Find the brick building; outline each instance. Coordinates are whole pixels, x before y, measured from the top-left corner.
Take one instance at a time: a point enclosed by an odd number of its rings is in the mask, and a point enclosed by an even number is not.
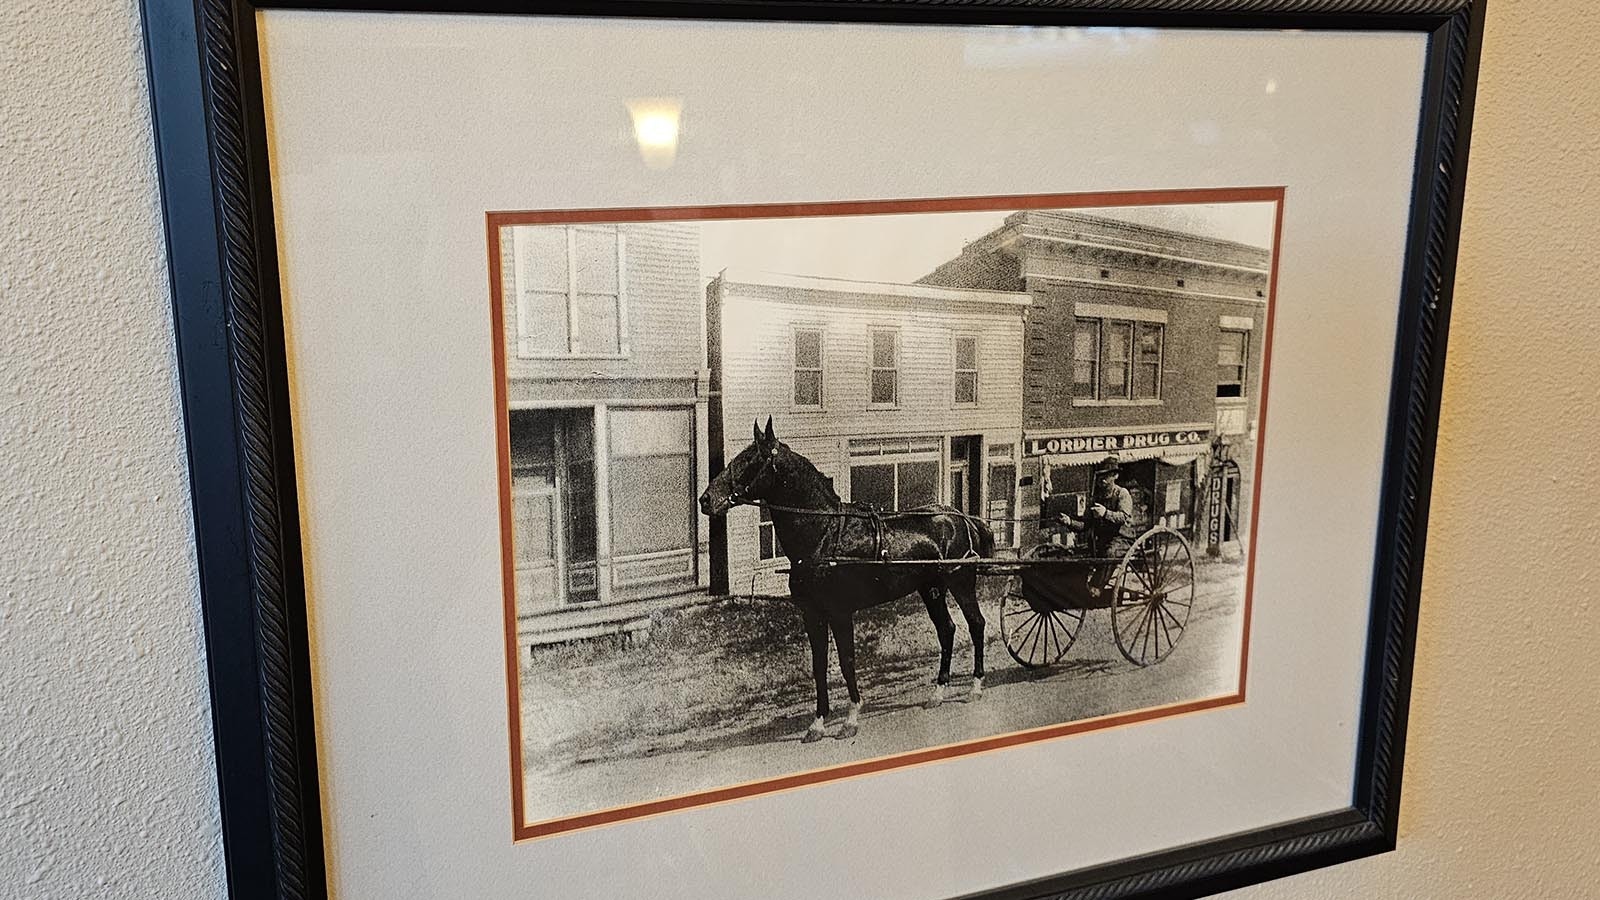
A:
[[[750,422],[772,416],[778,436],[829,476],[842,499],[869,502],[883,508],[907,508],[934,502],[1005,519],[1014,515],[1021,433],[1023,320],[1030,296],[1017,292],[869,282],[729,270],[716,277],[707,287],[708,347],[714,397],[710,442],[714,472],[750,443]],[[740,506],[712,523],[714,571],[713,592],[786,594],[787,578],[776,573],[787,564],[765,511]],[[1002,529],[1001,542],[1013,545],[1019,535]]]
[[[1145,525],[1161,523],[1192,533],[1199,544],[1221,548],[1241,538],[1240,524],[1248,521],[1269,282],[1270,253],[1262,248],[1069,211],[1018,211],[920,281],[925,284],[1027,293],[1030,298],[1023,365],[1021,512],[1025,520],[1065,510],[1079,515],[1090,493],[1097,464],[1112,451],[1122,457],[1121,483],[1130,488]],[[1030,528],[1022,541],[1071,540]]]
[[[512,475],[512,522],[519,639],[526,645],[630,630],[642,626],[652,610],[702,596],[709,577],[706,534],[693,502],[706,479],[707,398],[697,232],[691,224],[645,223],[620,225],[526,225],[501,228],[500,242]]]

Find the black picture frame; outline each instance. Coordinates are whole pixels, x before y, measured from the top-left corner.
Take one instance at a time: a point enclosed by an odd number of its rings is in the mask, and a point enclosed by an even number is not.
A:
[[[1195,897],[1390,850],[1395,845],[1418,602],[1445,348],[1484,8],[1483,0],[630,0],[477,0],[456,4],[433,0],[265,0],[142,0],[192,489],[228,886],[235,900],[327,896],[288,389],[255,23],[259,7],[771,20],[1406,31],[1427,34],[1428,44],[1391,394],[1353,796],[1345,810],[987,892],[987,900]]]

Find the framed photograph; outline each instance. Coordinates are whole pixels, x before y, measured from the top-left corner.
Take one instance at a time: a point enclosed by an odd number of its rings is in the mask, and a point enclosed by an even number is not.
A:
[[[234,898],[512,896],[1117,898],[1199,896],[1387,850],[1394,846],[1418,588],[1482,5],[1462,0],[1283,2],[872,2],[304,3],[144,0],[189,448],[230,891]]]

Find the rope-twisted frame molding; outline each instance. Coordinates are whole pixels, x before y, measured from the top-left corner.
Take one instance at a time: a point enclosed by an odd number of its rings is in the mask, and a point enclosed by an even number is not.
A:
[[[740,19],[1410,30],[1430,35],[1392,392],[1355,787],[1349,809],[982,894],[986,900],[1106,900],[1195,897],[1391,849],[1395,839],[1428,502],[1484,0],[678,0],[486,0],[453,5],[443,0],[267,0],[143,0],[144,29],[160,170],[191,478],[229,891],[232,897],[296,900],[326,896],[287,380],[254,15],[262,7]]]

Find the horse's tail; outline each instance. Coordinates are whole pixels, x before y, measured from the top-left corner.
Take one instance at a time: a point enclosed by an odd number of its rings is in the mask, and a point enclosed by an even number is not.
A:
[[[975,549],[979,557],[989,558],[994,556],[995,548],[995,536],[992,528],[987,522],[978,519],[974,522],[979,545]]]
[[[965,534],[966,546],[961,553],[962,558],[991,558],[995,553],[995,535],[989,524],[980,517],[958,512],[958,531]]]

